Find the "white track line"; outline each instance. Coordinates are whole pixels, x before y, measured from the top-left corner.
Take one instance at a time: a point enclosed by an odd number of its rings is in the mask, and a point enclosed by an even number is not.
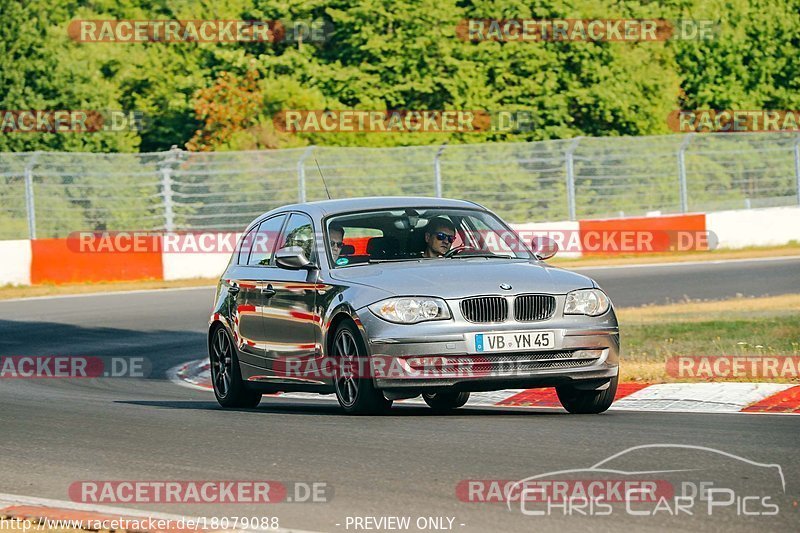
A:
[[[656,267],[675,267],[684,265],[688,266],[707,265],[716,265],[730,263],[740,263],[763,262],[786,260],[795,260],[800,259],[800,255],[794,255],[790,256],[785,256],[754,258],[730,259],[687,261],[683,262],[679,261],[656,263],[649,263],[597,266],[577,266],[575,267],[563,266],[558,267],[569,270],[588,270],[611,269],[641,268]]]
[[[153,289],[142,289],[126,291],[95,292],[75,294],[53,295],[28,297],[4,299],[0,299],[0,305],[6,302],[34,301],[37,300],[56,299],[79,298],[85,297],[108,296],[112,296],[149,293],[162,292],[170,292],[200,290],[214,290],[216,285],[208,285],[206,286],[199,286]]]

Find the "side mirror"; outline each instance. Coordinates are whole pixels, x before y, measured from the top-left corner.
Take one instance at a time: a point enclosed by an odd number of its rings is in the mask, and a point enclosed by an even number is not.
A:
[[[315,266],[306,256],[302,248],[297,246],[290,246],[279,249],[276,253],[275,258],[276,263],[279,267],[291,270],[311,269],[315,267]]]
[[[546,260],[554,256],[559,250],[557,242],[549,237],[545,236],[537,236],[532,239],[532,249],[536,257],[541,260]]]

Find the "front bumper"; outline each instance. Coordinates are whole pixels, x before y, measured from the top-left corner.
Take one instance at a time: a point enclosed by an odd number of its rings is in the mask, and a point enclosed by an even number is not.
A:
[[[363,316],[368,346],[373,365],[375,387],[385,390],[400,389],[406,391],[417,389],[427,391],[446,388],[467,391],[486,391],[513,388],[551,387],[568,383],[585,388],[602,387],[619,372],[619,333],[614,312],[603,318],[585,318],[582,324],[576,324],[576,319],[571,317],[564,321],[549,321],[532,324],[510,323],[501,327],[485,325],[452,325],[430,323],[425,330],[419,328],[414,337],[407,336],[412,329],[408,326],[390,326],[376,317]],[[534,351],[477,353],[474,344],[474,333],[494,331],[503,332],[538,330],[555,331],[556,341],[554,348],[545,352]]]

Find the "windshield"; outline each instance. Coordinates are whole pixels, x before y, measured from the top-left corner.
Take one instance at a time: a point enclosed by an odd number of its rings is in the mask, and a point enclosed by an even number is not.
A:
[[[334,267],[339,268],[358,264],[393,261],[452,260],[479,257],[494,259],[532,259],[533,255],[515,232],[493,215],[485,211],[473,209],[406,208],[366,211],[330,217],[326,225],[328,236],[326,243],[328,253]]]

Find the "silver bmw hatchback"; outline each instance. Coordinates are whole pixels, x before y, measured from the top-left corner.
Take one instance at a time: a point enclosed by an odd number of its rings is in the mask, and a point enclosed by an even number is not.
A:
[[[209,325],[208,345],[214,394],[223,407],[255,407],[263,395],[285,392],[333,393],[347,414],[376,414],[389,409],[393,401],[421,396],[432,409],[449,410],[465,405],[471,392],[507,389],[554,387],[562,406],[571,413],[601,413],[612,405],[618,382],[619,336],[617,320],[610,299],[591,278],[544,263],[558,251],[554,242],[543,237],[527,244],[494,213],[472,202],[434,198],[377,197],[313,202],[286,206],[261,215],[247,227],[218,285]]]

